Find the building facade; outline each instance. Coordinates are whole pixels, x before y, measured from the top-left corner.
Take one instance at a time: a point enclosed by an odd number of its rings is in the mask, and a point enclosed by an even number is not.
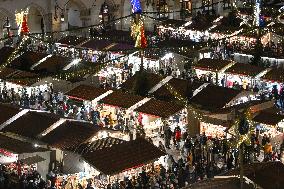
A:
[[[63,31],[78,27],[83,27],[105,23],[107,23],[111,20],[117,19],[122,17],[128,17],[111,23],[112,28],[120,30],[129,30],[131,18],[126,16],[131,15],[131,9],[130,0],[20,0],[0,0],[0,22],[1,26],[0,31],[1,37],[5,37],[6,26],[11,25],[9,29],[14,35],[18,27],[16,23],[16,18],[15,14],[23,11],[27,11],[27,21],[31,33],[43,33],[55,31]],[[190,17],[198,12],[202,12],[207,11],[211,13],[213,12],[222,15],[223,13],[231,4],[230,0],[226,0],[222,1],[218,0],[141,0],[143,11],[146,12],[147,17],[145,17],[145,26],[147,30],[152,30],[155,19],[166,17],[170,19],[190,19]]]

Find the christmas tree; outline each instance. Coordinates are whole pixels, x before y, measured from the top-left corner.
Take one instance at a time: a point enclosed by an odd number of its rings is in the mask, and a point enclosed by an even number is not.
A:
[[[23,18],[21,29],[21,34],[23,35],[29,33],[29,30],[27,22],[27,15],[25,14],[24,13]]]

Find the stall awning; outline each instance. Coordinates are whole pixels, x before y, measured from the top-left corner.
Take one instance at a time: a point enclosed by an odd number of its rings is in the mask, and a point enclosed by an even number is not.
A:
[[[235,64],[235,62],[227,60],[212,59],[208,58],[203,58],[196,63],[198,64],[193,65],[193,68],[198,69],[206,70],[216,72],[224,71],[230,67]]]
[[[224,108],[226,104],[227,104],[237,97],[239,95],[243,93],[243,91],[234,89],[221,87],[219,86],[209,85],[192,98],[190,99],[190,103],[202,110],[209,111],[215,111]]]
[[[237,63],[235,64],[226,70],[225,73],[227,73],[241,75],[252,77],[254,77],[266,69],[267,68],[251,65],[252,64]]]
[[[265,111],[260,111],[253,119],[253,121],[264,124],[269,125],[275,126],[276,125],[283,120],[284,120],[284,115],[279,114],[272,112],[267,111],[263,110]]]
[[[32,165],[46,160],[40,156],[36,155],[37,156],[34,156],[19,160],[21,161],[21,162],[27,165]]]
[[[93,87],[93,86],[84,85],[80,85],[78,86],[66,93],[66,95],[70,97],[71,98],[81,100],[86,100],[91,101],[97,98],[107,92],[108,90],[100,88]]]
[[[138,139],[114,145],[111,147],[105,148],[88,153],[83,155],[83,157],[87,162],[93,166],[102,173],[106,175],[112,175],[117,174],[132,168],[139,167],[145,164],[150,163],[154,161],[162,156],[166,155],[166,153],[162,151],[154,145],[145,139],[139,137]]]
[[[50,151],[44,148],[38,147],[37,147],[33,144],[27,142],[21,141],[17,139],[11,138],[7,136],[0,134],[0,148],[4,149],[10,152],[17,153],[15,154],[30,153],[39,152]]]
[[[143,100],[144,98],[144,97],[128,93],[126,93],[119,91],[114,91],[114,92],[102,99],[100,102],[107,105],[116,106],[121,108],[125,108],[127,109],[131,107],[137,103]]]
[[[262,78],[262,79],[267,80],[274,82],[276,82],[280,83],[284,82],[284,70],[282,69],[276,68],[274,68],[272,69],[265,74]]]
[[[248,164],[244,165],[244,175],[255,183],[261,187],[259,188],[270,189],[283,188],[284,184],[284,178],[283,180],[284,174],[284,167],[283,163],[279,162],[263,162],[261,163],[256,163]],[[224,174],[225,175],[229,176],[234,175],[238,175],[240,174],[240,170],[241,169],[238,168],[231,170]]]
[[[150,100],[136,109],[134,110],[142,113],[151,115],[156,116],[163,118],[168,118],[173,115],[174,115],[179,112],[183,109],[185,108],[185,106],[172,102],[163,101],[154,99],[152,99]]]

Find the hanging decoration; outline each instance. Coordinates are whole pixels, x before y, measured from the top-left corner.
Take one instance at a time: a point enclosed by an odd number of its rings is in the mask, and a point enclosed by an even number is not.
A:
[[[141,14],[142,12],[142,10],[140,0],[132,0],[130,1],[132,8],[132,13],[137,14]]]
[[[21,35],[25,35],[25,34],[29,33],[29,28],[27,22],[27,16],[25,13],[23,16],[23,19],[21,27]]]
[[[144,24],[142,20],[140,15],[142,12],[142,10],[140,0],[131,0],[132,11],[135,15],[136,14],[133,22],[131,26],[131,35],[135,41],[135,47],[138,48],[146,48],[147,46],[147,40],[145,36],[145,33]]]
[[[144,24],[142,20],[140,19],[138,23],[133,22],[131,28],[131,35],[135,41],[135,47],[138,48],[146,48],[147,46],[147,40],[145,36]]]
[[[15,19],[17,26],[18,30],[18,34],[21,34],[23,24],[24,20],[25,17],[25,21],[27,24],[27,17],[26,17],[28,13],[28,9],[24,10],[22,10],[18,12],[16,11],[15,15]]]
[[[254,123],[252,120],[252,114],[251,109],[249,109],[244,113],[245,114],[238,119],[237,119],[231,128],[232,134],[233,134],[235,139],[236,139],[234,144],[232,145],[238,148],[242,143],[245,143],[246,145],[250,145],[251,141],[251,137],[255,130]]]

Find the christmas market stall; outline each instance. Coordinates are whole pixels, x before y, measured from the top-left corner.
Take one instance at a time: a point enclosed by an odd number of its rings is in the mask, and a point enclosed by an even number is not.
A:
[[[18,94],[21,95],[28,94],[26,95],[31,96],[33,94],[35,95],[41,91],[44,91],[49,89],[49,87],[53,84],[42,81],[37,81],[37,79],[36,79],[39,75],[35,73],[26,71],[23,71],[11,68],[4,68],[0,74],[0,88],[7,91],[13,91]],[[21,78],[26,78],[24,79]]]
[[[98,104],[98,101],[110,94],[113,91],[111,90],[107,90],[102,88],[98,88],[93,86],[87,85],[80,85],[65,93],[65,95],[69,101],[73,101],[68,103],[71,104],[75,104],[84,105],[84,108],[89,109],[96,109]]]
[[[13,117],[11,120],[7,121],[1,125],[1,132],[8,133],[16,134],[16,135],[27,138],[37,140],[40,135],[45,131],[55,124],[55,126],[59,122],[60,124],[60,117],[54,114],[47,112],[40,111],[36,111],[24,109],[18,115]]]
[[[27,142],[23,140],[17,138],[11,137],[1,134],[0,135],[0,164],[4,164],[7,165],[8,169],[13,174],[13,181],[18,182],[19,177],[23,174],[27,174],[30,172],[36,171],[42,175],[44,179],[48,172],[48,168],[50,161],[50,150],[39,146],[39,145]]]
[[[265,75],[261,77],[262,82],[263,81],[261,86],[264,90],[271,91],[274,89],[279,92],[283,86],[282,85],[284,82],[284,73],[283,69],[279,68],[273,68],[269,70]]]
[[[220,81],[222,81],[222,86],[231,88],[242,89],[250,89],[257,85],[257,87],[260,83],[260,77],[264,75],[267,71],[264,67],[254,66],[250,64],[239,63],[235,63],[234,65],[229,68],[225,71],[223,76],[219,75],[224,78]]]
[[[215,83],[219,85],[223,85],[221,83],[222,78],[220,76],[225,70],[229,68],[235,64],[235,62],[227,60],[212,59],[208,58],[204,58],[200,60],[194,65],[193,64],[193,68],[196,73],[197,76],[200,80],[210,82]]]
[[[101,104],[99,108],[101,117],[103,120],[106,127],[114,128],[122,130],[126,130],[130,129],[131,130],[135,128],[135,121],[136,115],[133,111],[136,107],[144,103],[148,99],[144,99],[144,97],[128,93],[126,93],[119,91],[113,91],[113,92],[101,100],[100,101]]]
[[[148,141],[142,138],[137,138],[136,140],[126,141],[119,144],[115,144],[110,147],[106,147],[98,150],[90,151],[82,155],[85,160],[97,170],[102,174],[101,180],[106,183],[112,183],[123,178],[128,177],[137,176],[142,170],[149,171],[153,171],[154,167],[162,162],[157,161],[161,156],[165,156],[167,154],[162,151],[154,145]]]
[[[257,131],[260,136],[264,136],[265,135],[274,140],[276,141],[270,141],[272,142],[278,144],[282,142],[282,139],[284,131],[284,115],[280,114],[280,112],[273,111],[272,109],[267,109],[257,112],[253,119],[253,121],[257,123],[256,128]]]
[[[284,177],[284,166],[282,162],[277,161],[275,162],[261,162],[248,164],[244,165],[243,171],[244,175],[244,179],[248,184],[248,182],[253,184],[253,188],[258,188],[256,187],[263,188],[279,188],[279,186],[283,186],[284,184],[284,180],[280,178]],[[235,177],[239,178],[240,172],[240,168],[236,168],[229,171],[219,176],[221,177],[218,178],[234,177]]]
[[[194,96],[190,99],[190,103],[194,111],[188,111],[189,117],[189,123],[196,133],[196,134],[205,132],[206,136],[217,137],[222,137],[226,136],[225,130],[231,125],[231,121],[235,117],[231,117],[231,113],[223,110],[225,109],[240,104],[250,101],[251,92],[221,87],[213,85],[208,85]]]
[[[102,39],[93,39],[86,42],[81,45],[82,51],[82,59],[89,60],[87,61],[97,62],[104,53],[103,51],[108,49],[109,48],[114,46],[115,44],[112,42],[108,40]],[[109,57],[105,57],[107,58]],[[104,59],[106,60],[108,59]]]
[[[81,55],[82,55],[81,50],[79,47],[79,46],[88,40],[86,39],[88,38],[75,36],[69,35],[65,35],[67,36],[63,37],[60,39],[55,43],[55,47],[54,51],[57,55],[58,54],[75,58],[75,57],[79,57],[82,58]]]
[[[171,78],[167,83],[174,88],[174,92],[175,91],[182,97],[186,99],[190,99],[197,91],[202,90],[203,87],[206,87],[207,84],[202,83],[204,82],[194,81],[192,82],[187,80],[175,78]],[[151,94],[155,95],[153,96],[156,98],[160,100],[170,101],[174,101],[177,100],[176,96],[164,85],[163,85]]]
[[[181,105],[174,102],[170,102],[158,100],[152,98],[148,101],[134,110],[134,111],[139,112],[137,119],[140,126],[144,129],[146,136],[153,138],[158,136],[164,132],[164,128],[168,126],[170,127],[173,132],[177,126],[181,129],[182,133],[186,131],[187,121],[187,112],[185,108],[185,105]]]
[[[143,81],[145,82],[143,86],[143,91],[145,91],[147,93],[163,80],[164,79],[160,76],[156,74],[147,72],[143,72],[142,76],[139,73],[135,73],[132,77],[128,78],[125,82],[120,85],[120,88],[123,90],[131,92],[137,92],[134,90],[138,90],[136,88],[136,82],[140,77],[143,77]]]
[[[0,123],[1,127],[0,128],[2,129],[4,123],[12,117],[14,117],[16,115],[20,112],[22,111],[19,109],[21,108],[17,107],[10,105],[0,103],[0,108],[1,112],[5,112],[2,114],[1,113],[0,119]]]

